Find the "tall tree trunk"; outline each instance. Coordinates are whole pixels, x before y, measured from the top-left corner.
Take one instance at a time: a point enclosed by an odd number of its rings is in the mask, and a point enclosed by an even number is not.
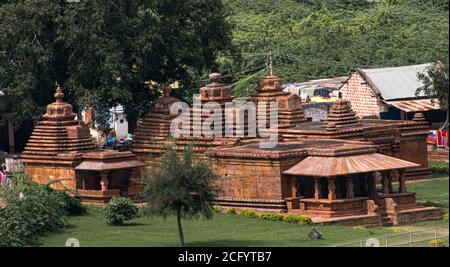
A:
[[[179,208],[177,211],[176,217],[177,215],[177,221],[179,236],[181,247],[184,247],[185,245],[184,241],[184,237],[181,221],[181,212]]]

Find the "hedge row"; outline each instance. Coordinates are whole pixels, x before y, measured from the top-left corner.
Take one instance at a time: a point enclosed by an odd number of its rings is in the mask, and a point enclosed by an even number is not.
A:
[[[235,214],[239,216],[243,216],[251,218],[257,218],[265,220],[276,221],[282,221],[288,223],[295,223],[303,225],[309,225],[313,223],[310,217],[304,216],[288,214],[286,215],[275,213],[271,213],[267,212],[263,213],[258,213],[253,210],[242,210],[238,211],[234,208],[230,208],[225,210],[219,206],[214,206],[213,209],[215,212],[229,214]]]
[[[430,169],[431,170],[433,175],[449,175],[449,169],[448,165],[446,166],[431,166]]]

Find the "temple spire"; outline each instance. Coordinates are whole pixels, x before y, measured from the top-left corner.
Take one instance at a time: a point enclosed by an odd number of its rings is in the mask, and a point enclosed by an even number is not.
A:
[[[52,103],[47,106],[46,112],[43,116],[45,119],[50,120],[57,121],[72,120],[78,115],[73,112],[73,106],[68,103],[64,102],[64,94],[62,89],[60,85],[58,83],[55,92],[54,96],[56,100],[56,101]]]
[[[332,105],[328,114],[328,118],[325,121],[324,127],[328,130],[335,130],[333,129],[349,126],[354,126],[360,124],[359,120],[356,115],[356,113],[352,110],[351,103],[346,100],[336,100]]]
[[[166,97],[170,97],[172,89],[170,86],[171,85],[165,84],[162,85],[163,96]]]
[[[273,76],[273,53],[271,50],[268,55],[267,67],[269,72],[270,76]]]
[[[64,98],[64,94],[62,89],[61,88],[59,84],[57,84],[56,87],[57,87],[55,92],[54,96],[56,100],[56,102],[60,103],[63,102]]]

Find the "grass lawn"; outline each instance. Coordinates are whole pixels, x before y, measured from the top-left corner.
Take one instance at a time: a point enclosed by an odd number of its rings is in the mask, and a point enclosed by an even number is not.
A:
[[[393,234],[434,227],[448,227],[448,221],[433,221],[385,228],[381,227],[362,229],[340,226],[327,226],[323,225],[305,226],[280,222],[272,222],[225,214],[216,214],[212,220],[195,220],[183,222],[187,246],[298,246],[333,246],[344,243]],[[175,217],[170,217],[165,220],[157,217],[151,218],[144,217],[133,220],[124,226],[116,227],[107,226],[100,207],[89,206],[87,215],[69,218],[69,226],[62,232],[45,237],[42,241],[42,246],[50,246],[54,247],[65,246],[66,239],[73,238],[78,239],[83,247],[105,246],[109,247],[122,246],[179,246]],[[449,178],[438,178],[406,185],[409,191],[416,191],[418,200],[424,201],[428,200],[437,203],[448,212],[448,202]],[[314,226],[324,235],[321,240],[311,240],[306,236]]]

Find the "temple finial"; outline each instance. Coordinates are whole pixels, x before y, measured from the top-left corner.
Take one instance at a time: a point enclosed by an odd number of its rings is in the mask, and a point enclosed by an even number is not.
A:
[[[64,96],[63,90],[62,89],[60,85],[58,84],[56,84],[56,88],[57,86],[54,96],[56,100],[56,102],[63,102]]]
[[[162,85],[163,95],[165,97],[170,97],[170,96],[172,89],[170,86],[171,85],[165,84]]]
[[[220,73],[211,73],[209,76],[210,81],[213,83],[219,83],[221,82],[222,74]]]

